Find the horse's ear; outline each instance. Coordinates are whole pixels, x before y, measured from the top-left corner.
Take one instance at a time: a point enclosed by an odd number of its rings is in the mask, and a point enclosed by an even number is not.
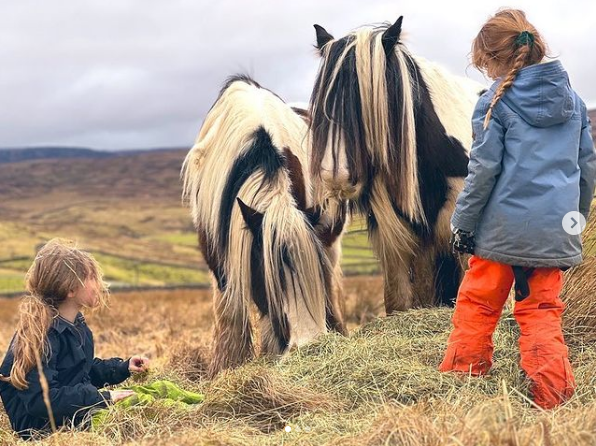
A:
[[[403,18],[403,16],[400,16],[393,25],[392,25],[383,33],[382,40],[382,44],[384,48],[385,54],[388,55],[392,52],[396,45],[399,40]]]
[[[321,208],[318,206],[314,206],[303,211],[309,222],[313,227],[317,225],[320,219],[321,215]]]
[[[314,25],[313,25],[316,31],[316,37],[317,41],[316,48],[320,51],[322,51],[323,47],[329,42],[335,38],[324,29],[324,28],[317,24],[316,24]]]
[[[261,230],[263,218],[263,214],[255,210],[244,203],[241,199],[237,197],[237,201],[240,208],[241,213],[245,222],[252,233],[255,234]]]

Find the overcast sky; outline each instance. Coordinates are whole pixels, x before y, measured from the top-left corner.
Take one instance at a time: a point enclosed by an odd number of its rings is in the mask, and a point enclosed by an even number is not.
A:
[[[219,1],[181,0],[69,0],[0,0],[0,147],[47,145],[84,146],[101,149],[117,149],[191,145],[203,119],[227,76],[240,72],[247,73],[288,101],[308,101],[319,60],[313,50],[314,36],[313,24],[317,22],[338,38],[360,25],[392,21],[403,14],[407,44],[413,53],[441,63],[456,73],[486,82],[468,63],[470,43],[485,20],[501,6],[521,7],[548,42],[552,54],[560,58],[568,71],[572,85],[591,107],[596,107],[596,0],[588,0],[469,1],[421,0],[396,1],[314,0]]]

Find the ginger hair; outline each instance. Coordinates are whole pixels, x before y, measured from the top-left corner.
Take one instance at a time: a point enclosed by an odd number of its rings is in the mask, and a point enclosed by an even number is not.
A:
[[[541,62],[546,55],[547,49],[545,42],[534,26],[528,21],[524,12],[516,9],[504,9],[499,11],[485,23],[472,43],[472,65],[493,79],[504,77],[494,95],[486,115],[483,128],[487,128],[491,117],[493,108],[512,84],[519,71],[523,68]],[[519,36],[525,32],[530,34],[531,39],[519,44]]]
[[[36,356],[48,358],[51,353],[47,337],[48,332],[58,314],[58,306],[68,297],[69,293],[87,285],[89,279],[93,283],[98,299],[97,307],[106,306],[109,296],[107,285],[103,280],[103,274],[100,266],[91,254],[77,248],[72,242],[59,239],[52,239],[40,249],[26,275],[26,287],[27,293],[22,299],[19,309],[19,319],[12,345],[14,360],[9,378],[4,376],[3,381],[7,381],[20,390],[28,388],[27,375],[36,365]]]

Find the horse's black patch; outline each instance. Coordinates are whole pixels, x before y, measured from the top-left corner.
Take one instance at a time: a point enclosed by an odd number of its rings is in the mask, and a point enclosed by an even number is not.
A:
[[[428,87],[417,64],[410,58],[406,58],[413,85],[414,101],[414,112],[416,131],[416,142],[419,188],[421,200],[428,226],[414,223],[401,212],[397,210],[398,215],[410,222],[412,228],[417,235],[424,239],[429,239],[432,235],[439,213],[446,201],[449,190],[448,177],[465,177],[467,173],[468,157],[462,144],[456,139],[448,135],[435,110],[432,102]]]
[[[286,164],[291,183],[291,191],[298,208],[303,211],[306,209],[306,191],[304,177],[301,163],[297,156],[292,153],[290,149],[286,147],[283,151],[286,160]]]
[[[376,218],[376,217],[372,211],[369,211],[367,215],[367,227],[370,234],[374,231],[378,230],[378,222]]]
[[[290,340],[290,336],[289,323],[286,313],[282,313],[279,318],[270,318],[274,334],[278,343],[279,351],[281,352],[285,352],[289,345]]]
[[[236,159],[232,167],[228,176],[227,181],[222,193],[219,220],[219,240],[218,253],[222,260],[226,258],[230,225],[232,212],[239,190],[249,177],[259,170],[264,174],[263,183],[271,182],[279,170],[285,166],[285,159],[277,150],[273,144],[269,134],[262,126],[254,132],[252,145],[243,155]]]
[[[343,201],[339,206],[338,214],[331,223],[325,225],[319,224],[314,226],[315,231],[319,239],[324,247],[331,247],[336,241],[343,231],[347,216],[347,202]]]
[[[438,300],[437,304],[453,307],[455,304],[460,282],[461,270],[461,266],[455,257],[450,253],[436,255],[435,264],[435,269],[436,273],[435,278],[435,287]]]
[[[201,227],[197,231],[200,250],[209,268],[216,278],[218,289],[223,292],[225,290],[227,283],[227,279],[225,274],[225,270],[222,263],[216,253],[215,248],[208,243],[206,232]]]
[[[285,313],[279,314],[275,311],[269,308],[265,283],[264,256],[264,247],[261,227],[255,231],[251,231],[253,238],[251,249],[251,292],[253,300],[262,316],[268,316],[274,334],[281,352],[285,351],[289,344],[290,340],[290,331],[289,322]],[[279,271],[279,276],[282,283],[283,296],[274,296],[281,299],[285,297],[287,288],[285,281],[285,275],[284,271]],[[291,265],[287,253],[287,247],[283,246],[280,255],[283,258],[281,264]]]
[[[253,233],[253,240],[251,248],[251,292],[253,300],[262,315],[268,315],[269,311],[265,286],[264,274],[263,251],[262,228],[259,228],[259,230]]]

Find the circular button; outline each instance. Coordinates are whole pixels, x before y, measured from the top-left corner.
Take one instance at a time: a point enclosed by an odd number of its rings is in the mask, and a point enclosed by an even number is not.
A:
[[[562,220],[562,225],[564,230],[570,235],[578,235],[585,229],[586,225],[586,221],[583,215],[580,212],[574,211],[566,213]]]

